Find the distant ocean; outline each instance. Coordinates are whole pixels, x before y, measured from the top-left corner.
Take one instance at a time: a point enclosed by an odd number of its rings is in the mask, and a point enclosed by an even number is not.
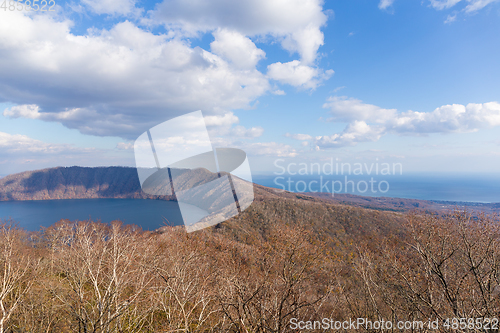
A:
[[[283,174],[285,175],[262,175],[253,177],[254,182],[261,185],[276,188],[289,190],[293,192],[332,192],[332,182],[334,182],[334,192],[376,197],[394,197],[425,200],[454,201],[471,202],[494,203],[500,202],[500,174],[419,174],[376,176],[335,175],[331,176],[323,175],[321,180],[319,175],[310,175],[304,176]],[[323,184],[323,190],[319,189]]]

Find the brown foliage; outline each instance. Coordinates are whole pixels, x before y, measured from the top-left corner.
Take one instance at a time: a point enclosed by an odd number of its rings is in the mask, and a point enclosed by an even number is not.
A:
[[[304,204],[297,200],[270,199],[256,203],[240,216],[217,227],[189,234],[177,227],[158,232],[148,232],[116,222],[105,224],[90,221],[76,222],[62,221],[47,229],[30,235],[11,224],[0,224],[0,255],[1,273],[0,300],[1,332],[193,332],[289,332],[291,319],[317,321],[327,317],[337,321],[360,317],[372,320],[419,320],[457,318],[496,317],[500,311],[499,242],[500,231],[497,219],[484,216],[474,217],[466,212],[457,212],[443,217],[413,213],[406,216],[312,202]]]

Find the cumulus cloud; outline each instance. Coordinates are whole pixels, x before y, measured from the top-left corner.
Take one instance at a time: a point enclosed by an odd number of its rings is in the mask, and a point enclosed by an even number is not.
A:
[[[224,0],[193,0],[189,1],[179,0],[166,0],[156,6],[155,10],[150,12],[149,24],[161,24],[172,30],[184,35],[196,35],[202,32],[214,31],[221,27],[225,27],[246,36],[253,37],[271,38],[280,42],[283,47],[289,51],[298,53],[304,63],[309,64],[316,59],[318,49],[324,42],[324,37],[320,28],[326,24],[327,17],[322,10],[323,0],[244,0],[240,1]]]
[[[431,112],[419,112],[410,110],[405,112],[399,112],[395,109],[385,109],[371,104],[367,104],[357,99],[344,97],[330,97],[324,107],[329,109],[332,116],[331,121],[346,122],[347,126],[342,132],[328,136],[317,136],[313,138],[306,134],[287,134],[287,136],[301,141],[310,141],[319,148],[331,148],[347,146],[351,146],[361,142],[372,142],[377,141],[384,135],[388,133],[403,135],[422,135],[434,133],[460,133],[473,132],[483,128],[489,128],[500,126],[500,102],[479,103],[445,105],[437,108]]]
[[[70,34],[71,21],[59,21],[41,14],[30,18],[19,12],[11,12],[0,19],[0,50],[2,54],[0,65],[0,100],[8,101],[21,105],[35,105],[24,111],[17,110],[16,116],[24,116],[49,121],[58,121],[70,128],[75,128],[86,134],[118,136],[133,138],[155,124],[185,113],[200,109],[207,115],[222,115],[232,109],[249,108],[250,104],[269,90],[270,86],[265,76],[256,69],[240,69],[232,67],[219,56],[199,48],[191,48],[187,42],[147,32],[127,21],[118,24],[109,30],[92,31],[87,37]]]
[[[400,133],[445,133],[456,132],[460,133],[477,131],[482,128],[488,128],[500,126],[500,103],[494,102],[480,104],[472,103],[465,106],[457,104],[440,106],[431,112],[421,112],[409,111],[399,114],[397,117],[386,122],[386,126],[388,130]]]
[[[395,0],[380,0],[379,5],[378,4],[379,9],[386,9],[392,5]]]
[[[331,69],[324,72],[320,69],[304,65],[298,60],[295,60],[290,62],[284,63],[279,62],[269,65],[267,74],[269,78],[287,84],[298,87],[309,89],[314,89],[324,81],[330,78],[334,73]]]
[[[251,69],[255,67],[259,61],[265,57],[265,52],[257,47],[249,38],[235,31],[230,31],[226,29],[219,29],[213,33],[215,40],[210,45],[212,52],[224,58],[237,67],[243,69]]]
[[[245,138],[255,138],[259,137],[263,134],[264,130],[262,127],[253,127],[248,129],[242,126],[237,126],[233,128],[232,128],[230,132],[230,135],[234,137]]]
[[[276,142],[252,142],[245,137],[227,136],[217,136],[210,139],[211,140],[213,147],[232,147],[241,149],[251,156],[261,156],[284,157],[293,157],[298,155],[296,149],[289,145]]]
[[[116,147],[116,149],[121,150],[133,150],[134,148],[134,144],[131,143],[119,142]]]
[[[67,153],[77,154],[93,152],[96,150],[92,148],[80,148],[65,144],[52,144],[33,139],[25,135],[11,134],[0,132],[0,156],[13,155],[17,154],[22,155],[27,153],[34,154],[56,154]]]
[[[264,156],[287,157],[294,157],[298,154],[296,150],[292,147],[288,145],[280,143],[272,142],[261,142],[257,143],[252,143],[241,146],[246,152],[252,155]]]
[[[40,112],[40,106],[32,104],[30,105],[18,105],[4,110],[3,115],[10,118],[21,118],[38,119],[43,121],[58,122],[63,123],[67,128],[77,129],[84,134],[104,136],[115,135],[125,136],[129,133],[136,133],[136,128],[134,125],[134,119],[133,115],[113,114],[102,115],[98,110],[91,108],[80,108],[66,109],[59,112]]]
[[[500,0],[464,0],[468,3],[463,10],[468,13],[472,13],[480,10],[484,8],[491,3],[497,2]],[[463,0],[429,0],[432,7],[438,10],[442,10],[451,8],[455,6]]]
[[[314,144],[320,148],[334,148],[354,145],[360,142],[371,142],[379,140],[383,133],[383,127],[377,126],[371,126],[363,121],[355,121],[346,127],[342,133],[329,136],[319,136],[315,138]]]
[[[206,125],[209,126],[230,126],[234,124],[239,123],[239,118],[232,113],[233,112],[229,112],[225,114],[221,116],[222,115],[205,116],[204,119]]]
[[[466,12],[474,12],[482,9],[488,5],[495,2],[498,2],[498,0],[467,0],[468,4],[465,9]]]
[[[357,120],[361,120],[380,123],[383,122],[392,117],[396,114],[397,110],[393,109],[384,109],[374,105],[364,103],[360,100],[353,98],[349,98],[344,96],[340,97],[335,96],[327,99],[327,101],[322,107],[329,109],[330,113],[333,117],[328,120],[332,121],[351,122]]]
[[[196,110],[201,110],[208,116],[233,117],[231,110],[251,108],[265,93],[284,94],[271,80],[312,90],[334,73],[314,66],[318,49],[323,43],[322,29],[327,19],[320,0],[259,1],[195,0],[195,7],[183,1],[172,0],[161,3],[148,14],[150,24],[164,24],[167,28],[166,34],[155,34],[128,21],[120,22],[108,29],[89,29],[83,36],[72,33],[73,22],[57,16],[35,15],[14,11],[2,16],[0,23],[0,100],[19,105],[3,113],[9,117],[23,117],[57,122],[86,134],[104,136],[118,136],[128,139],[133,139],[150,127],[169,119]],[[256,67],[259,61],[265,58],[265,52],[257,47],[252,38],[264,43],[280,43],[285,49],[299,54],[300,60],[269,67],[267,74],[260,72]],[[85,0],[84,4],[99,14],[126,15],[135,8],[135,0]],[[215,37],[208,50],[191,46],[188,36],[209,32]],[[251,136],[259,133],[259,129],[250,129]]]
[[[449,24],[456,21],[457,17],[457,15],[455,14],[453,15],[448,15],[445,21],[444,22],[445,24]]]
[[[49,143],[34,139],[25,135],[4,133],[0,131],[0,167],[2,174],[9,174],[16,173],[28,170],[33,170],[58,166],[109,166],[113,165],[134,166],[134,160],[133,153],[127,143],[119,143],[115,149],[101,149],[80,147],[70,144]]]
[[[285,136],[288,137],[292,138],[296,140],[312,140],[312,136],[305,134],[294,134],[286,133]]]
[[[234,125],[239,123],[239,118],[230,112],[222,116],[217,115],[204,117],[205,124],[208,128],[209,134],[215,142],[220,142],[221,140],[220,136],[228,136],[234,139],[251,139],[259,137],[263,134],[264,130],[262,127],[258,127],[246,128],[243,126],[238,125],[236,126]]]
[[[4,110],[3,115],[10,118],[20,118],[39,119],[40,115],[38,106],[34,104],[29,104],[31,105],[20,105],[11,107]]]
[[[454,6],[462,0],[430,0],[431,6],[436,9],[439,10],[447,9],[452,7]]]
[[[94,13],[98,14],[123,15],[127,15],[131,13],[135,8],[135,0],[82,0],[81,2],[91,9]]]

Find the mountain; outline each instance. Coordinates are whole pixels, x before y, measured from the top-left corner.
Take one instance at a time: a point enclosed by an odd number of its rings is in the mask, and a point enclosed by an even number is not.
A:
[[[142,192],[136,170],[135,168],[121,167],[98,167],[94,168],[80,167],[58,167],[43,170],[23,172],[22,173],[10,175],[0,179],[0,201],[19,200],[38,200],[71,199],[110,198],[135,198],[140,199],[151,198],[158,198]]]
[[[0,201],[7,201],[71,199],[120,198],[149,199],[174,200],[172,195],[151,195],[142,191],[136,169],[131,167],[75,167],[60,167],[19,173],[0,178]],[[292,199],[298,199],[302,201],[345,205],[371,209],[403,212],[415,209],[429,211],[444,211],[451,210],[457,207],[483,211],[487,213],[500,212],[500,204],[435,201],[397,198],[360,196],[347,194],[336,194],[332,196],[327,193],[292,193],[254,184],[255,200],[264,200],[281,198]],[[199,169],[194,173],[180,170],[176,182],[188,188],[213,179],[215,175],[208,171]]]

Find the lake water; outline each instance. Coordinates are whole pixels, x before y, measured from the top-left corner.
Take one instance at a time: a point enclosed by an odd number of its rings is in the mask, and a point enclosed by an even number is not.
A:
[[[80,199],[76,200],[60,200],[26,201],[0,202],[0,219],[11,218],[18,223],[20,227],[30,231],[38,231],[41,226],[47,227],[62,219],[77,220],[86,220],[90,219],[107,223],[116,220],[120,220],[128,224],[134,224],[140,226],[145,230],[153,230],[166,225],[183,225],[183,220],[177,202],[157,200],[113,199]],[[190,213],[197,217],[205,216],[205,212],[193,206]]]

